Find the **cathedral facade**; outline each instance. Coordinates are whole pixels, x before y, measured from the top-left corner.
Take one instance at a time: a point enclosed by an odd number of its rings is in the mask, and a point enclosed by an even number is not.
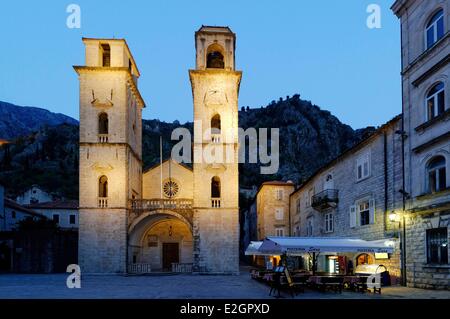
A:
[[[102,39],[82,38],[85,45],[85,66],[74,66],[80,81],[80,171],[79,264],[83,273],[141,273],[166,270],[178,272],[213,273],[239,273],[238,170],[238,94],[242,72],[235,70],[235,34],[227,27],[213,27],[203,26],[195,33],[196,67],[189,71],[193,97],[194,132],[193,143],[193,164],[189,166],[170,159],[144,172],[142,168],[142,109],[145,105],[138,88],[139,71],[126,41],[122,39]],[[214,156],[214,160],[205,160],[204,155],[221,153],[224,149],[233,151],[226,156]]]

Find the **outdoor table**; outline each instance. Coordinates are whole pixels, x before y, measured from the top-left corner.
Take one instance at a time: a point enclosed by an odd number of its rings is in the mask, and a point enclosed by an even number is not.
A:
[[[311,286],[315,287],[324,291],[328,288],[329,288],[337,292],[341,292],[342,291],[343,283],[344,278],[342,276],[338,275],[330,275],[326,276],[310,276],[308,282],[309,282]]]

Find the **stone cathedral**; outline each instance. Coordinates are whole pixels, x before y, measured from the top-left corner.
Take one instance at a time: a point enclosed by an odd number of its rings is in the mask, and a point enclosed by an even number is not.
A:
[[[138,88],[139,70],[125,39],[103,39],[83,38],[85,49],[85,66],[73,66],[79,77],[80,104],[79,239],[79,262],[82,273],[144,273],[152,271],[164,271],[206,273],[238,273],[239,256],[238,185],[238,94],[242,72],[235,70],[235,51],[236,35],[227,27],[215,27],[203,26],[195,33],[196,67],[189,71],[193,100],[194,136],[192,140],[193,158],[193,167],[168,160],[144,172],[142,168],[142,109],[145,105]],[[201,160],[204,149],[212,144],[216,147],[230,148],[235,151],[233,161],[226,160],[211,163]],[[225,132],[231,132],[232,138],[225,138]]]

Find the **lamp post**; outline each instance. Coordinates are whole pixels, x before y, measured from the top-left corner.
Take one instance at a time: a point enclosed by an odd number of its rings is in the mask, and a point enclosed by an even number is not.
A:
[[[399,240],[400,248],[400,258],[401,284],[406,287],[406,282],[405,278],[406,278],[405,270],[406,268],[404,264],[405,262],[405,240],[404,236],[405,234],[404,233],[402,237],[402,226],[405,227],[405,221],[404,216],[403,214],[403,219],[397,212],[393,211],[388,216],[390,222],[393,223],[398,223],[397,230],[398,233],[397,236]]]

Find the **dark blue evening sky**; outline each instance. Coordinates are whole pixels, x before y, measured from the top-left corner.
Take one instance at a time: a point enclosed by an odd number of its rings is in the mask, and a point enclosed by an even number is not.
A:
[[[192,100],[188,72],[195,64],[194,32],[202,25],[229,25],[237,35],[236,67],[244,72],[241,85],[239,106],[259,107],[279,98],[299,93],[301,97],[330,111],[343,122],[357,128],[369,125],[380,125],[401,112],[400,57],[400,39],[399,22],[389,8],[394,0],[298,1],[234,1],[131,1],[110,0],[106,1],[29,1],[15,0],[0,3],[1,58],[0,63],[0,100],[22,105],[37,106],[78,118],[78,79],[71,65],[84,64],[84,49],[81,36],[126,38],[141,72],[140,90],[148,106],[144,112],[144,119],[157,118],[167,121],[179,120],[183,122],[192,120]],[[366,8],[369,3],[378,3],[382,10],[382,29],[368,29]],[[81,29],[66,28],[66,8],[71,2],[81,6]]]

